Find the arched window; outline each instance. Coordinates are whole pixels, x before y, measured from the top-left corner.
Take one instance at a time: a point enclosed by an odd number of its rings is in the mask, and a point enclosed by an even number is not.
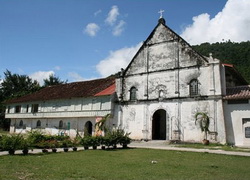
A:
[[[194,80],[191,80],[189,85],[190,89],[190,96],[193,96],[198,95],[199,91],[198,93],[198,80],[196,79],[192,79]]]
[[[59,129],[62,129],[63,127],[63,121],[61,119],[59,122]]]
[[[23,121],[22,119],[19,123],[19,127],[23,127]]]
[[[136,98],[136,93],[137,89],[134,87],[133,86],[130,90],[130,100],[135,101],[137,97]]]
[[[36,126],[37,128],[41,128],[41,122],[42,121],[38,120]]]

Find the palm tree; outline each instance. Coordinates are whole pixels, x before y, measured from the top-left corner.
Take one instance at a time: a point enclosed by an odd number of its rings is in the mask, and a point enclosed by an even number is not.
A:
[[[195,125],[198,122],[201,129],[201,131],[205,133],[205,137],[204,140],[207,140],[207,134],[209,131],[210,119],[208,115],[206,114],[208,113],[202,112],[197,112],[195,115]]]
[[[111,114],[108,114],[103,117],[102,118],[102,119],[95,124],[96,134],[102,132],[102,131],[106,131],[105,122],[109,119],[110,115]]]

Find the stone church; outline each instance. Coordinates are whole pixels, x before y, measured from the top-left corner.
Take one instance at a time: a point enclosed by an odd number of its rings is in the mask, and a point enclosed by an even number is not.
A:
[[[231,64],[223,64],[217,59],[213,58],[211,53],[207,58],[197,52],[183,39],[166,25],[165,19],[161,17],[155,27],[126,68],[121,70],[115,78],[111,77],[89,81],[64,84],[45,88],[33,94],[10,100],[6,102],[6,118],[11,118],[11,132],[24,132],[34,129],[41,129],[46,132],[52,134],[64,133],[72,136],[76,135],[76,130],[83,133],[85,127],[90,134],[94,134],[94,124],[107,114],[111,114],[108,124],[109,127],[120,127],[131,133],[131,138],[142,140],[174,140],[200,142],[204,137],[199,126],[195,122],[195,113],[200,112],[206,113],[210,118],[210,122],[208,138],[211,142],[228,143],[243,146],[250,146],[250,88],[245,80]]]

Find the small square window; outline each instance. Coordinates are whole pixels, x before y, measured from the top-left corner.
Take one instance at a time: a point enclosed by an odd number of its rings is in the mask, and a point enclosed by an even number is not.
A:
[[[38,112],[38,109],[39,105],[37,104],[32,104],[32,113],[34,113]]]
[[[15,113],[20,113],[21,111],[21,105],[17,105],[16,107],[15,105]]]
[[[250,127],[245,127],[245,138],[250,138]]]

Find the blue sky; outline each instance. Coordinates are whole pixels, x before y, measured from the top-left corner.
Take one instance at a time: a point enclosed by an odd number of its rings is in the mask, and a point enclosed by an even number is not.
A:
[[[50,74],[54,74],[64,80],[68,80],[68,82],[92,79],[107,76],[118,71],[121,67],[125,68],[142,43],[148,36],[156,25],[160,15],[158,12],[161,9],[166,10],[163,14],[167,25],[172,29],[179,34],[191,44],[199,44],[203,42],[214,42],[227,40],[229,39],[237,42],[249,40],[250,18],[249,12],[250,7],[249,0],[132,0],[18,0],[0,0],[0,79],[5,78],[3,73],[7,69],[14,73],[29,75],[32,79],[36,79],[40,82]]]

